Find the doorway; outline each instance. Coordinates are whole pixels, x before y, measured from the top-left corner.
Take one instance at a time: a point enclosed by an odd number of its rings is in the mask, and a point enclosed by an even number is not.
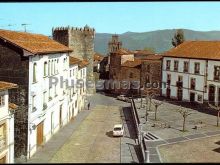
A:
[[[214,85],[210,85],[209,88],[209,103],[214,105],[215,101],[215,86]]]
[[[38,123],[37,130],[37,147],[41,146],[43,143],[43,130],[44,126],[42,121],[39,125]]]
[[[182,89],[178,88],[177,91],[177,95],[178,101],[182,101],[183,93]]]
[[[191,92],[190,95],[190,102],[195,102],[195,93]]]
[[[167,98],[170,98],[171,89],[169,88],[168,87],[166,92],[167,94]]]

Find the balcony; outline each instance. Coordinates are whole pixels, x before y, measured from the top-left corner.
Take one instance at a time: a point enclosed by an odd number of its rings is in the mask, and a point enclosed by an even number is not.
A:
[[[195,90],[195,85],[191,85],[191,89],[190,87],[191,90]]]
[[[184,68],[184,72],[183,70],[184,73],[188,73],[188,69]]]
[[[168,66],[167,65],[166,70],[170,70],[170,66]]]
[[[170,85],[171,84],[171,80],[167,80],[167,85]]]

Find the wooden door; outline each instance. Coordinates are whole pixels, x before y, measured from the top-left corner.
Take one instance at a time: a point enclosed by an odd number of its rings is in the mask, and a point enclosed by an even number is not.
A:
[[[0,158],[0,164],[6,164],[6,154],[4,157]]]
[[[167,88],[167,98],[170,98],[170,92],[171,94],[170,88]]]
[[[195,93],[190,93],[190,102],[194,102],[195,100]]]
[[[183,94],[182,89],[180,89],[178,88],[177,94],[179,102],[180,101],[182,101]]]
[[[37,127],[37,147],[41,146],[43,143],[43,122],[41,122]]]

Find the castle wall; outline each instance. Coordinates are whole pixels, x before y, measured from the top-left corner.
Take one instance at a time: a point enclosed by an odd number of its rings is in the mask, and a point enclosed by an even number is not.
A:
[[[87,67],[87,81],[93,81],[94,83],[93,66],[93,57],[95,52],[94,51],[94,44],[95,30],[92,28],[88,28],[90,27],[86,26],[83,28],[65,27],[61,27],[53,29],[53,39],[67,46],[72,49],[73,49],[73,51],[70,55],[70,56],[78,58],[82,60],[83,59],[84,59],[88,60],[89,64]],[[90,94],[94,93],[95,90],[90,88],[88,88],[87,92]]]

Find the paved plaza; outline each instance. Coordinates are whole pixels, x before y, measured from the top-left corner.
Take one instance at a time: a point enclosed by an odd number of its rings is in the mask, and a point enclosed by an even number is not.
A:
[[[181,143],[188,141],[193,141],[186,144],[196,143],[198,139],[205,138],[209,139],[212,135],[213,136],[220,134],[220,127],[216,127],[216,116],[206,113],[204,113],[194,109],[189,110],[193,113],[186,118],[186,131],[182,132],[183,118],[177,110],[181,107],[165,101],[164,100],[162,105],[158,107],[157,120],[155,121],[154,117],[155,113],[154,112],[155,108],[153,104],[151,106],[151,110],[148,109],[148,114],[147,122],[145,117],[146,113],[146,107],[145,100],[143,100],[142,108],[140,99],[136,99],[135,102],[140,120],[142,125],[142,131],[149,131],[160,139],[156,141],[147,141],[146,144],[150,152],[150,162],[165,162],[174,160],[174,162],[178,162],[178,158],[180,158],[183,153],[186,152],[190,153],[195,146],[189,145],[187,149],[183,150],[177,147],[168,147],[172,144],[176,144]],[[201,156],[198,154],[194,155],[195,161]],[[181,158],[179,161],[186,162],[188,158]],[[163,148],[159,150],[158,148],[163,145]],[[197,150],[201,149],[197,145]],[[163,156],[160,155],[161,151],[163,154]],[[175,156],[176,158],[171,159]],[[211,139],[209,145],[212,141]],[[147,106],[149,107],[149,103]],[[207,149],[209,150],[207,145]],[[202,147],[205,148],[206,146]],[[174,153],[172,154],[168,153]]]

